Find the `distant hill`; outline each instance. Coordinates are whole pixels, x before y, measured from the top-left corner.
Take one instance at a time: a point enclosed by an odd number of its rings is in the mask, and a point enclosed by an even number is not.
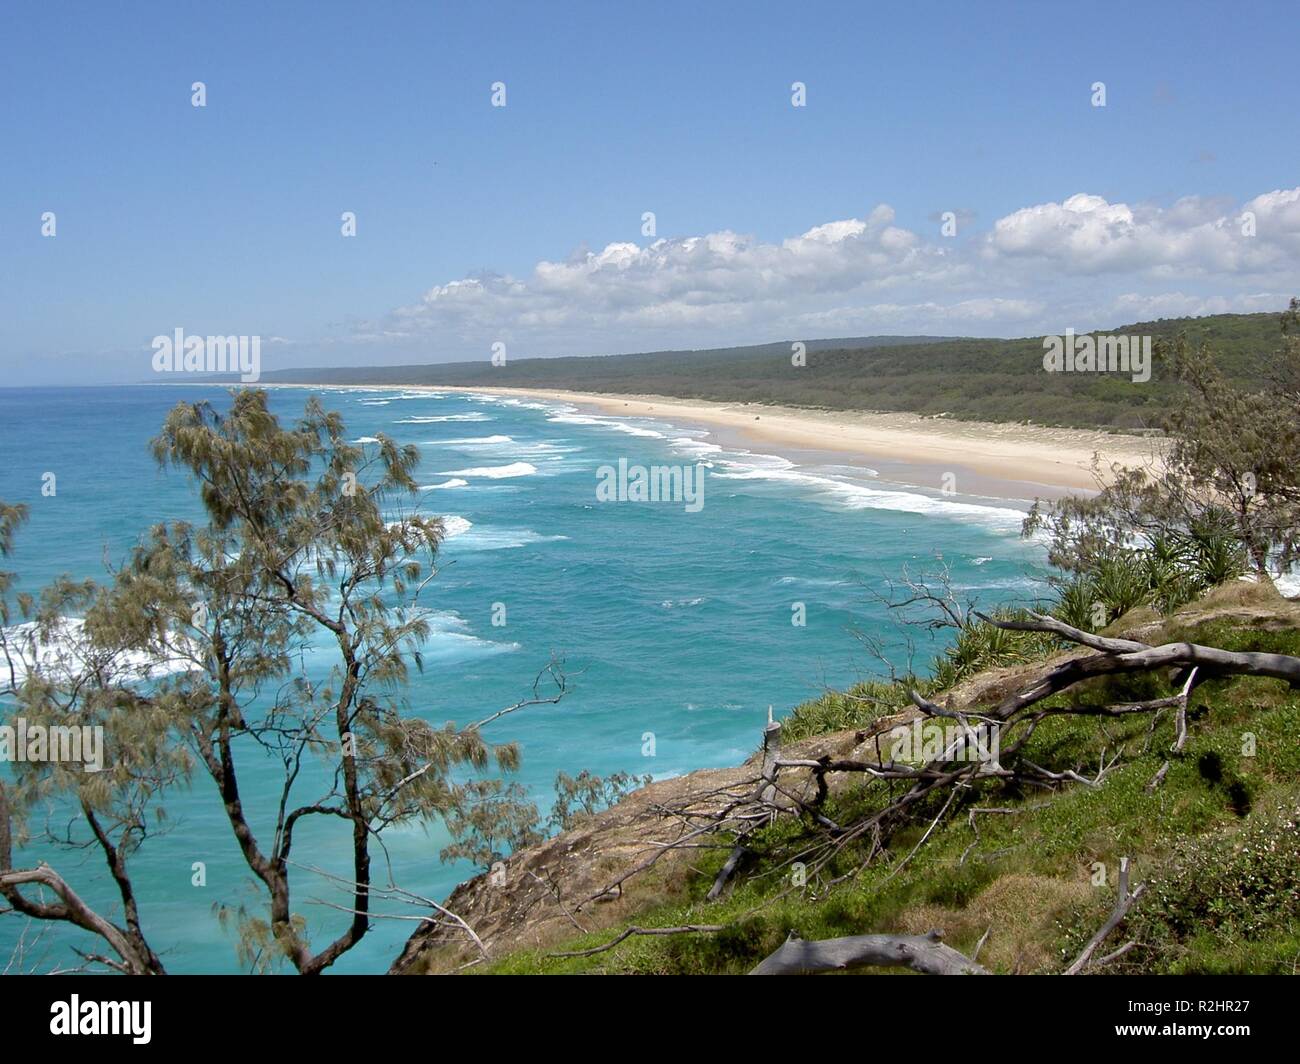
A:
[[[616,377],[627,374],[694,372],[703,364],[715,365],[764,359],[788,362],[792,349],[792,340],[764,344],[708,349],[688,349],[607,355],[509,359],[507,367],[492,367],[486,356],[481,361],[434,364],[412,364],[396,366],[294,369],[264,374],[264,379],[271,382],[436,384],[473,383],[491,384],[489,379],[478,380],[480,372],[518,371],[516,367],[530,367],[538,373],[565,378],[591,374]],[[807,353],[948,342],[958,337],[918,336],[876,336],[802,341]]]
[[[503,368],[479,362],[379,367],[301,369],[265,373],[265,382],[397,385],[441,385],[529,387],[842,409],[893,411],[998,421],[1028,421],[1051,425],[1139,429],[1156,424],[1170,399],[1170,386],[1157,365],[1146,384],[1118,374],[1050,373],[1043,370],[1043,337],[1014,339],[877,336],[806,341],[806,366],[791,365],[791,341],[722,349],[669,351],[605,356],[510,360]],[[1192,342],[1214,344],[1230,377],[1262,382],[1267,362],[1282,342],[1278,313],[1163,319],[1098,331],[1102,334],[1171,338],[1185,333]]]

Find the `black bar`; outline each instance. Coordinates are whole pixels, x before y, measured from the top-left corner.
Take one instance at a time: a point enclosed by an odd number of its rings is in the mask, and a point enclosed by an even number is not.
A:
[[[819,1016],[860,1016],[862,1044],[886,1035],[903,1045],[949,1035],[957,1045],[993,1047],[1031,1037],[1050,1046],[1092,1046],[1102,1043],[1207,1043],[1220,1049],[1259,1038],[1280,1039],[1294,1028],[1294,982],[1280,977],[970,977],[884,976],[844,979],[787,978],[775,985],[723,977],[589,978],[324,976],[319,978],[214,976],[138,978],[76,976],[15,976],[0,981],[9,1044],[84,1049],[114,1043],[129,1053],[267,1048],[275,1040],[291,1044],[295,1056],[316,1049],[337,1053],[350,1048],[387,1053],[399,1047],[490,1047],[493,1056],[513,1044],[538,1052],[543,1041],[614,1050],[632,1041],[652,1051],[656,1029],[669,1041],[685,1036],[677,1021],[688,1022],[693,1042],[709,1027],[707,1001],[716,1009],[717,1037],[734,1042],[738,1028],[772,1029],[752,1022],[754,1005],[770,1001],[793,1040],[807,1038]],[[103,1014],[99,1002],[136,1003],[135,1019],[143,1020],[148,1002],[148,1042],[137,1043],[132,1034],[54,1034],[51,1027],[67,1016],[75,994],[85,1024],[87,1002],[97,1020],[131,1015],[119,1007]]]

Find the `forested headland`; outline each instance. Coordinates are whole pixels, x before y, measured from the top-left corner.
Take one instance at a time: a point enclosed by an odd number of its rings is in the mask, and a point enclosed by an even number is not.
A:
[[[1155,428],[1178,385],[1167,366],[1155,365],[1149,382],[1136,385],[1129,375],[1108,373],[1051,373],[1043,371],[1044,337],[1012,339],[879,336],[813,341],[790,340],[753,346],[584,357],[530,358],[508,354],[504,365],[493,364],[490,350],[474,361],[385,367],[296,369],[265,373],[266,382],[345,384],[515,387],[662,396],[711,401],[773,404],[834,410],[886,411],[989,421],[1030,421],[1045,425],[1140,431]],[[1184,336],[1190,344],[1213,346],[1220,369],[1231,381],[1247,386],[1262,382],[1269,358],[1283,343],[1276,312],[1161,319],[1096,330],[1095,335],[1150,336],[1155,343]],[[797,342],[804,346],[802,358],[795,358]]]

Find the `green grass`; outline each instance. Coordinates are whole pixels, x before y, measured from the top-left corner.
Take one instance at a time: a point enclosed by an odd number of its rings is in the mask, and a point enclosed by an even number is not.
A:
[[[913,858],[902,864],[940,808],[936,798],[888,842],[888,853],[836,887],[826,881],[856,868],[867,855],[863,846],[849,846],[815,879],[796,889],[783,859],[799,841],[801,826],[786,819],[756,838],[759,862],[728,896],[712,904],[703,898],[725,851],[704,851],[670,897],[634,918],[638,925],[725,924],[723,933],[631,938],[610,951],[583,958],[556,959],[552,953],[602,945],[620,930],[610,927],[546,950],[522,951],[479,971],[514,972],[741,973],[775,949],[792,930],[809,939],[882,932],[921,933],[939,926],[952,946],[967,953],[992,928],[980,960],[998,972],[1059,971],[1083,946],[1113,906],[1120,857],[1131,858],[1133,881],[1149,884],[1126,927],[1106,944],[1112,950],[1132,937],[1140,944],[1110,966],[1110,970],[1159,973],[1293,972],[1300,964],[1300,698],[1279,680],[1241,678],[1209,681],[1195,691],[1188,744],[1154,794],[1146,791],[1173,741],[1172,713],[1165,713],[1153,731],[1146,716],[1104,722],[1076,717],[1048,718],[1034,735],[1027,755],[1037,763],[1093,772],[1102,751],[1124,750],[1124,761],[1097,788],[1075,784],[1055,793],[994,783],[950,813]],[[864,726],[887,708],[891,689],[861,684],[852,691],[869,702],[830,694],[798,708],[790,719],[801,733]],[[1300,631],[1255,631],[1219,622],[1168,634],[1226,647],[1300,654]],[[883,802],[888,785],[873,780],[830,798],[826,814],[843,823]],[[1158,678],[1142,677],[1134,684],[1111,680],[1090,692],[1098,697],[1143,699],[1168,690]],[[967,821],[969,805],[1015,808],[1013,815],[980,815],[978,843]],[[1098,866],[1104,864],[1108,882],[1094,886]]]
[[[872,680],[859,683],[844,692],[830,691],[818,698],[799,705],[782,721],[782,739],[787,743],[830,732],[866,728],[883,716],[888,716],[911,705],[905,685]],[[924,691],[924,685],[918,680],[918,686]]]

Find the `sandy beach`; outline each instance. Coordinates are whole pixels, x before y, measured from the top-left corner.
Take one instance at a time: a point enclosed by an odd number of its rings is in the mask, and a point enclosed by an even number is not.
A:
[[[1136,436],[1030,425],[959,421],[906,414],[833,411],[739,403],[714,403],[650,395],[622,395],[522,388],[442,387],[428,390],[488,393],[564,401],[619,416],[650,417],[720,429],[753,447],[766,444],[784,455],[795,450],[850,455],[880,470],[887,478],[939,489],[944,486],[943,473],[952,471],[959,493],[1000,497],[1053,496],[1074,491],[1096,489],[1093,458],[1099,456],[1104,470],[1114,462],[1132,466],[1149,464],[1158,453],[1156,440]]]
[[[970,496],[1003,499],[1051,498],[1097,490],[1094,457],[1103,473],[1113,464],[1147,467],[1159,458],[1160,440],[1132,435],[1022,424],[966,421],[901,413],[830,411],[760,404],[707,402],[654,395],[633,395],[508,387],[358,384],[270,383],[258,386],[305,388],[319,391],[369,389],[384,391],[491,394],[563,402],[613,416],[657,418],[684,426],[708,428],[718,441],[778,453],[791,458],[827,462],[838,456],[869,465],[890,481]]]

